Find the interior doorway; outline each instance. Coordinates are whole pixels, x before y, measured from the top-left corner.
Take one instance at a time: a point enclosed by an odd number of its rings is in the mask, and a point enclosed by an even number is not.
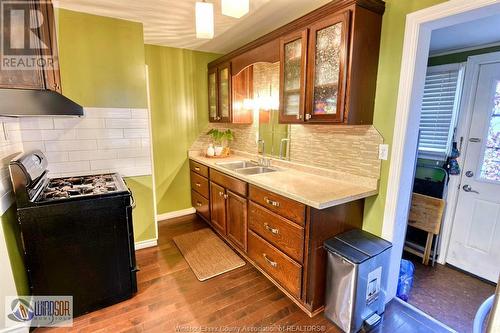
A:
[[[407,18],[396,122],[393,141],[392,154],[383,230],[383,236],[394,243],[390,272],[389,296],[394,296],[396,292],[401,257],[405,246],[406,234],[413,193],[418,184],[414,181],[415,173],[422,173],[423,148],[444,147],[443,163],[426,163],[427,167],[432,166],[429,178],[436,176],[436,170],[449,166],[450,158],[460,151],[460,157],[455,156],[452,164],[460,170],[452,177],[447,169],[440,180],[445,185],[441,188],[442,216],[440,228],[424,230],[426,235],[435,230],[435,237],[426,237],[421,249],[438,263],[452,265],[470,273],[493,282],[498,282],[500,233],[500,216],[498,174],[500,161],[497,156],[498,118],[496,114],[496,86],[495,61],[484,61],[485,57],[500,57],[500,53],[471,57],[436,71],[429,66],[429,52],[433,43],[433,35],[446,33],[444,41],[449,41],[458,35],[459,41],[464,42],[474,28],[480,27],[480,22],[498,22],[500,4],[482,1],[452,1],[411,14]],[[419,274],[426,271],[433,283],[443,278],[443,285],[428,284],[431,300],[445,299],[443,303],[456,312],[460,299],[470,306],[464,312],[472,322],[475,307],[467,298],[467,285],[474,285],[476,289],[484,285],[484,294],[494,293],[494,287],[466,274],[466,278],[475,279],[461,285],[458,281],[463,272],[444,266],[432,271],[432,266],[422,266],[416,275],[417,279],[425,280],[425,275]],[[461,111],[433,121],[437,135],[433,138],[422,132],[422,120],[433,118],[430,113],[425,114],[426,95],[426,87],[433,74],[456,71],[455,94],[459,97],[447,102],[455,104],[457,110]],[[500,35],[497,39],[482,45],[483,41],[478,41],[479,45],[463,46],[463,51],[500,45]],[[450,34],[460,25],[469,25],[467,33]],[[455,296],[448,294],[447,285],[452,285],[456,282]],[[445,117],[448,122],[448,132],[438,126]],[[446,306],[433,314],[439,320],[443,320],[434,314],[446,312]],[[460,327],[459,331],[470,331],[472,326],[466,328]],[[487,35],[484,28],[479,30],[481,36]],[[478,265],[480,259],[485,265]],[[474,302],[481,303],[481,297]],[[425,250],[429,244],[430,252]]]

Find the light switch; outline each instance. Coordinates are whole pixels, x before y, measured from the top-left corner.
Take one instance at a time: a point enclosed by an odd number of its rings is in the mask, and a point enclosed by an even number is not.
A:
[[[380,144],[379,147],[379,159],[382,160],[386,160],[388,159],[389,149],[389,145],[387,144]]]

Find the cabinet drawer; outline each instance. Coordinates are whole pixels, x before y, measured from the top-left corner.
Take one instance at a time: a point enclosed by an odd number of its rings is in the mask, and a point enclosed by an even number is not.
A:
[[[209,221],[210,219],[210,214],[209,201],[198,193],[192,189],[191,193],[191,197],[192,205],[196,210],[196,211]]]
[[[251,230],[258,234],[269,242],[288,255],[299,262],[303,262],[304,236],[304,229],[298,225],[274,213],[273,213],[257,204],[250,202],[249,215],[249,226]]]
[[[302,274],[302,266],[300,265],[253,232],[249,230],[248,237],[248,256],[293,295],[297,298],[300,298]]]
[[[203,196],[203,197],[208,198],[209,196],[209,190],[208,179],[192,171],[191,172],[191,189],[197,192]]]
[[[257,187],[250,184],[250,199],[255,202],[260,204],[266,208],[303,226],[304,226],[305,222],[305,210],[306,206],[303,204],[274,193],[268,191]]]
[[[227,189],[244,197],[248,196],[247,195],[247,183],[213,169],[211,169],[210,174],[210,180],[222,186]]]
[[[208,178],[209,172],[209,168],[206,166],[197,162],[190,160],[190,168],[193,172],[198,173],[198,174],[207,178]]]

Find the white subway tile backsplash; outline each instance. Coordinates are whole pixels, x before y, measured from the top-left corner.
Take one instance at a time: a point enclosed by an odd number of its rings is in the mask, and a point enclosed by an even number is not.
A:
[[[28,117],[24,118],[20,118],[19,121],[20,129],[50,129],[54,128],[54,122],[53,118],[47,117],[41,117],[37,118],[33,117]]]
[[[65,162],[69,161],[69,153],[67,152],[45,152],[45,154],[49,162]]]
[[[41,133],[42,139],[47,141],[54,140],[74,140],[76,137],[76,131],[72,129],[54,129],[50,130],[42,130]]]
[[[71,161],[75,161],[90,160],[88,161],[96,160],[100,160],[113,159],[119,157],[116,150],[90,150],[88,151],[78,151],[68,152],[70,162]]]
[[[103,139],[97,141],[98,147],[100,149],[110,149],[131,148],[136,148],[141,147],[141,139]]]
[[[55,173],[55,174],[63,172],[67,173],[70,172],[90,172],[90,162],[88,161],[81,161],[77,162],[64,162],[56,163],[50,162],[49,169],[51,175]]]
[[[147,129],[149,124],[147,119],[106,119],[106,128],[115,128],[130,129]]]
[[[54,151],[68,151],[91,150],[97,150],[97,144],[96,140],[69,140],[65,141],[45,141],[45,148],[47,152]]]
[[[4,128],[0,127],[0,160],[4,159],[4,172],[9,160],[19,152],[39,149],[45,153],[49,162],[50,177],[90,174],[88,173],[101,173],[118,172],[125,176],[151,175],[152,171],[150,147],[149,116],[147,109],[112,108],[84,108],[85,116],[77,118],[57,117],[0,118],[5,123],[6,137],[2,132]],[[2,179],[2,169],[0,169],[0,197],[5,194],[5,187],[9,187],[10,179],[8,172]]]
[[[118,138],[123,138],[124,136],[124,130],[122,129],[77,129],[76,132],[76,138],[79,139],[97,139]]]
[[[150,134],[149,129],[125,129],[123,130],[124,138],[149,138]]]
[[[124,118],[131,118],[132,111],[130,109],[120,108],[86,108],[84,109],[85,117],[90,118],[111,118],[115,119]],[[146,116],[147,118],[147,114],[146,112]]]
[[[148,110],[146,109],[133,109],[132,108],[131,113],[132,118],[147,119],[149,119],[148,112]]]
[[[84,128],[105,128],[105,119],[93,118],[89,118],[83,117],[81,118],[54,118],[54,128],[59,129]]]

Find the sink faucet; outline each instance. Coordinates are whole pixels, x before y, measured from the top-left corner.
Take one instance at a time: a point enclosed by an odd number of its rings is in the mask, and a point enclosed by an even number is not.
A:
[[[262,151],[261,149],[262,155],[262,157],[259,157],[258,161],[259,165],[266,167],[270,167],[271,163],[271,160],[265,156],[265,143],[263,139],[259,139],[258,142],[258,146],[261,145],[262,145]]]

